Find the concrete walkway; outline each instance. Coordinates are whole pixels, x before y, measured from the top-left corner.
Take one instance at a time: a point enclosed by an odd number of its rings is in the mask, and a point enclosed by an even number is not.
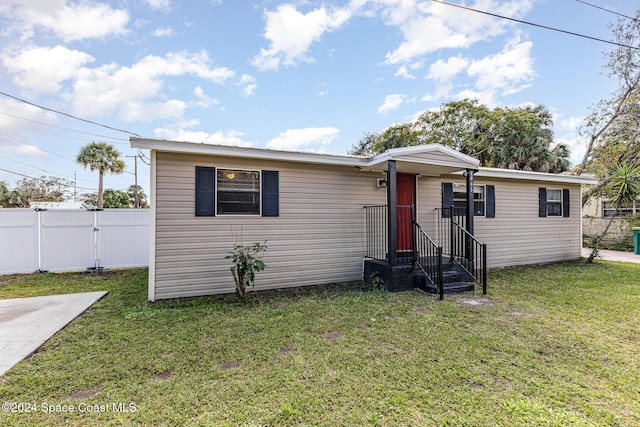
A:
[[[84,293],[0,300],[0,376],[20,361],[34,352],[46,341],[58,331],[64,327],[98,300],[105,296],[108,292],[91,292]]]
[[[640,263],[640,255],[636,255],[632,252],[617,251],[609,250],[599,250],[599,256],[596,260],[600,259],[608,261],[614,261],[636,263]],[[582,248],[582,257],[588,258],[591,252],[591,248]]]

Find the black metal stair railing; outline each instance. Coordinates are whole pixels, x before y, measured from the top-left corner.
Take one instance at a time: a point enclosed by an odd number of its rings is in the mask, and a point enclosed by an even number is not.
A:
[[[444,298],[444,287],[442,253],[442,247],[438,246],[422,229],[418,223],[414,221],[413,224],[415,246],[415,250],[417,254],[416,259],[416,264],[430,282],[438,291],[440,301]]]
[[[439,241],[447,244],[443,244],[445,255],[449,255],[451,261],[457,264],[460,268],[466,272],[471,279],[482,287],[483,295],[486,295],[487,289],[487,255],[486,244],[481,243],[478,239],[466,230],[461,223],[466,215],[458,208],[447,208],[443,209],[444,215],[441,215],[442,223],[447,223],[448,227],[439,227],[438,237],[444,239]]]
[[[387,260],[388,238],[387,233],[388,216],[387,205],[364,206],[365,214],[366,246],[365,253],[365,257],[383,261]]]
[[[388,209],[387,205],[373,205],[369,206],[364,206],[365,214],[366,245],[365,253],[365,257],[384,261],[388,261]],[[411,264],[415,263],[414,234],[412,230],[412,225],[415,220],[414,206],[397,206],[397,219],[398,223],[396,239],[396,256],[398,264]]]

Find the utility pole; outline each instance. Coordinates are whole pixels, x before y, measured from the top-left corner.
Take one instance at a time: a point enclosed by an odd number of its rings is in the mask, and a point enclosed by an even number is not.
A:
[[[138,174],[137,165],[138,155],[134,155],[136,156],[124,156],[127,157],[133,157],[134,159],[134,182],[135,180],[134,189],[134,208],[139,208],[139,204],[138,185]]]

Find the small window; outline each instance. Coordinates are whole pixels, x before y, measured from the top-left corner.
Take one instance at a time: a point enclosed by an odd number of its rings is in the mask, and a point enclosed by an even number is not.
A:
[[[453,184],[453,197],[455,213],[458,214],[462,214],[466,211],[467,205],[466,184]],[[474,211],[474,216],[485,216],[485,186],[481,185],[474,185],[473,191],[474,205],[473,207]]]
[[[561,189],[547,189],[547,216],[562,216],[563,211],[562,206],[563,198]]]
[[[570,217],[570,189],[558,189],[541,187],[539,189],[539,217]]]
[[[260,215],[260,171],[255,171],[224,169],[217,169],[217,215],[231,214],[242,215]]]

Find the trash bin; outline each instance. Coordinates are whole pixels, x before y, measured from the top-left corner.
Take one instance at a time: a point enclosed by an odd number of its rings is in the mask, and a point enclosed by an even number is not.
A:
[[[639,255],[640,255],[640,227],[633,227],[632,230],[633,234],[634,246],[634,254]]]

